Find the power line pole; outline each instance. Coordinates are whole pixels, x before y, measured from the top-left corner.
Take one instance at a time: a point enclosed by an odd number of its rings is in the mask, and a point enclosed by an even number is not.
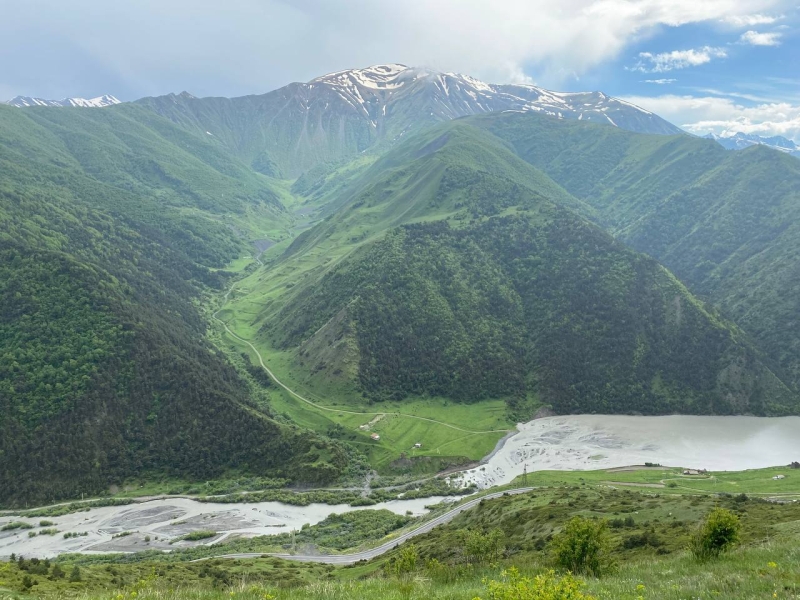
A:
[[[527,463],[524,464],[524,469],[522,479],[522,484],[524,487],[527,486],[528,482],[527,469]]]

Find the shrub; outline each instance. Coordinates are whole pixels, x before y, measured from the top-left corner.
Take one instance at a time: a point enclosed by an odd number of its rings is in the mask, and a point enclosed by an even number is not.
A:
[[[205,539],[211,538],[217,535],[217,531],[207,530],[199,530],[188,533],[179,539],[190,541],[197,541]]]
[[[6,531],[20,529],[31,529],[35,526],[26,522],[19,521],[15,521],[7,524],[0,528],[0,531]]]
[[[690,550],[698,560],[706,560],[719,557],[723,553],[729,550],[737,544],[740,536],[741,526],[739,518],[729,510],[721,508],[717,508],[710,513],[699,529],[692,538],[690,544]]]
[[[415,544],[411,544],[409,545],[405,545],[401,548],[399,553],[394,560],[391,566],[391,570],[396,576],[401,577],[408,575],[414,572],[416,569],[419,556]]]
[[[54,579],[62,579],[66,576],[62,568],[57,564],[55,564],[52,569],[51,577]]]
[[[599,577],[613,570],[614,564],[610,556],[612,544],[607,521],[575,517],[568,522],[564,528],[552,541],[554,560],[558,568],[574,573],[583,573]]]
[[[503,541],[504,537],[503,533],[499,529],[495,529],[485,534],[476,530],[466,530],[462,532],[460,541],[466,558],[468,563],[472,564],[476,563],[481,564],[486,562],[499,560],[505,551],[505,546]]]
[[[82,581],[81,572],[79,566],[75,565],[70,572],[69,581],[74,583]]]
[[[513,567],[502,573],[503,581],[492,580],[487,583],[489,600],[594,600],[591,596],[584,594],[582,590],[585,584],[571,575],[559,576],[552,571],[530,578],[521,576],[516,568]]]

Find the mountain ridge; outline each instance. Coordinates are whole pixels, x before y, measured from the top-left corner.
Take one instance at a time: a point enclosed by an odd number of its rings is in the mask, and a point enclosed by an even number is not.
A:
[[[99,108],[116,105],[122,102],[112,95],[105,94],[100,96],[92,98],[69,97],[61,100],[51,100],[27,96],[17,96],[12,99],[5,102],[5,104],[16,107],[21,108],[36,106],[57,107],[68,107]]]
[[[561,93],[521,84],[500,85],[488,84],[468,76],[391,64],[335,72],[315,78],[306,83],[293,83],[264,94],[229,98],[197,98],[185,93],[140,99],[136,102],[201,135],[209,135],[257,171],[275,177],[294,178],[319,164],[340,162],[368,152],[389,148],[410,133],[440,122],[481,113],[505,111],[530,111],[544,113],[556,118],[595,121],[633,130],[664,134],[682,133],[680,129],[650,112],[599,92]]]
[[[709,134],[704,137],[715,141],[728,150],[740,150],[755,145],[762,145],[791,155],[800,158],[800,146],[792,140],[782,136],[774,136],[766,137],[755,134],[748,134],[741,132],[718,135],[716,134]]]
[[[649,257],[636,253],[569,209],[579,203],[542,172],[525,167],[501,141],[470,124],[483,116],[451,121],[406,140],[362,174],[366,179],[338,210],[293,242],[265,277],[271,289],[285,290],[256,316],[261,342],[294,356],[294,372],[305,372],[301,385],[321,388],[351,380],[369,397],[380,400],[427,394],[465,401],[504,397],[516,408],[534,396],[560,412],[595,411],[659,414],[674,412],[784,414],[797,400],[761,360],[743,333],[690,294],[675,277]],[[317,268],[292,272],[316,255],[326,258]]]

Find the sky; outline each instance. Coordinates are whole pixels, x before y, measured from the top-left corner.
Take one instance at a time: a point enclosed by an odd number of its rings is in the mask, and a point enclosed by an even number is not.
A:
[[[751,133],[786,136],[800,143],[800,0],[224,0],[128,0],[123,2],[88,0],[0,0],[0,100],[22,95],[53,99],[111,94],[123,100],[186,90],[197,96],[234,96],[267,92],[294,81],[305,81],[329,72],[384,63],[397,63],[463,73],[494,83],[525,82],[560,91],[600,90],[649,109],[692,133]]]

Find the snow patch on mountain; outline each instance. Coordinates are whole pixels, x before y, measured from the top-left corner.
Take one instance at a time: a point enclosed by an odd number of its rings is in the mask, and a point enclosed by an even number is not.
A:
[[[576,119],[604,123],[634,131],[668,134],[682,133],[680,129],[642,108],[599,92],[557,92],[526,84],[490,84],[470,76],[451,72],[445,73],[425,68],[410,67],[400,64],[384,64],[365,68],[340,71],[321,76],[301,85],[310,94],[328,91],[334,92],[354,110],[368,117],[375,128],[387,115],[386,107],[412,98],[427,105],[420,112],[435,120],[444,120],[475,114],[508,110],[531,111],[544,113],[559,119]]]
[[[111,95],[103,95],[91,99],[79,98],[67,98],[60,100],[50,100],[39,98],[24,96],[18,96],[6,102],[7,105],[18,107],[44,106],[51,107],[72,107],[99,108],[122,103],[117,98]]]

